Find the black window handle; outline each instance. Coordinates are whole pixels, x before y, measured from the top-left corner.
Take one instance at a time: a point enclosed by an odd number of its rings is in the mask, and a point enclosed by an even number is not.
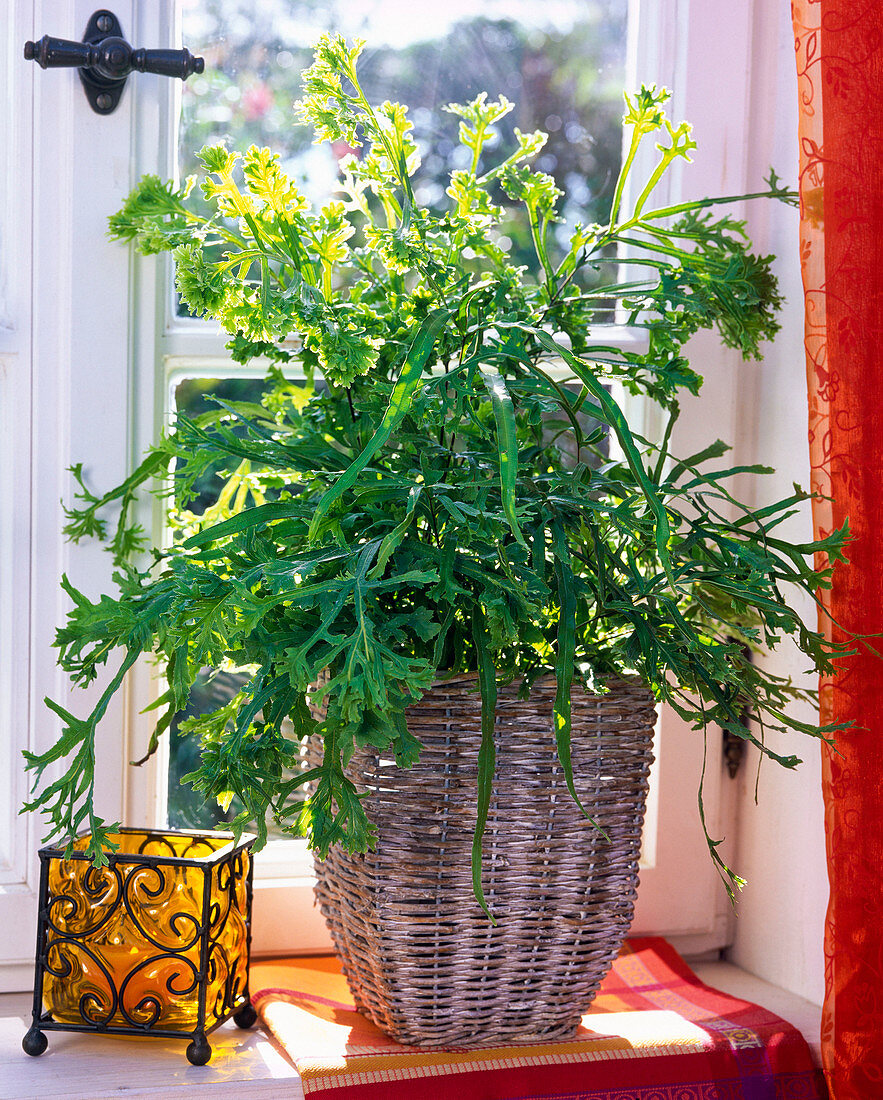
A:
[[[70,67],[78,68],[85,92],[93,110],[100,114],[111,114],[119,103],[128,75],[135,71],[185,79],[192,74],[204,72],[204,59],[191,54],[189,50],[133,49],[125,39],[118,19],[111,11],[99,10],[92,14],[81,43],[44,35],[38,42],[25,42],[24,55],[27,60],[33,60],[43,68]]]

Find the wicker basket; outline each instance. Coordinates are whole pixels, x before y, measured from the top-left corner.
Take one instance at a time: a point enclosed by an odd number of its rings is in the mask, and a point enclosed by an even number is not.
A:
[[[581,798],[609,839],[587,823],[567,791],[550,727],[555,682],[539,681],[525,702],[513,687],[500,689],[496,723],[497,761],[493,796],[484,839],[483,884],[498,926],[491,925],[473,897],[470,857],[476,810],[476,764],[481,737],[480,702],[473,677],[460,677],[437,686],[408,711],[408,726],[424,746],[419,763],[406,771],[373,751],[358,751],[348,767],[349,777],[368,794],[365,806],[378,831],[377,849],[362,856],[335,849],[317,868],[317,897],[359,1009],[395,1040],[415,1045],[473,1045],[535,1037],[563,1037],[573,1032],[617,953],[632,918],[655,713],[652,696],[643,686],[616,681],[605,696],[573,692],[573,768]]]

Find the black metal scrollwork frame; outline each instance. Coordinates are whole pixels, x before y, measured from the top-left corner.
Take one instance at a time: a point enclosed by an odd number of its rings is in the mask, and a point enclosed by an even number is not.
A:
[[[245,856],[254,843],[254,836],[245,836],[231,849],[225,844],[216,855],[196,856],[201,847],[213,853],[218,840],[233,842],[233,834],[121,829],[121,833],[144,837],[137,852],[108,853],[108,867],[97,870],[91,867],[76,879],[76,893],[51,893],[50,872],[53,861],[64,861],[64,848],[46,847],[39,852],[41,867],[32,1025],[21,1043],[26,1053],[40,1056],[48,1046],[47,1031],[77,1031],[190,1039],[186,1058],[195,1065],[206,1065],[212,1053],[206,1036],[231,1017],[242,1028],[251,1027],[256,1019],[248,988],[254,862]],[[56,1019],[44,1006],[44,986],[47,976],[64,982],[85,959],[102,978],[107,990],[84,989],[77,1003],[77,1022]],[[110,928],[115,919],[156,952],[135,959],[124,975],[114,975],[96,949],[95,936]],[[144,917],[145,907],[164,898],[174,874],[180,875],[185,868],[202,874],[200,914],[163,907],[161,928]],[[181,965],[166,978],[162,988],[148,990],[135,1005],[127,1005],[126,994],[133,982],[150,968],[165,961]],[[188,999],[191,1005],[196,997],[196,1024],[193,1028],[163,1026],[159,1023],[170,1000]],[[245,927],[245,958],[230,958],[221,939],[234,911]],[[170,838],[191,838],[180,857]],[[86,853],[74,851],[71,860],[87,861]],[[156,854],[156,847],[165,847],[170,854]],[[244,911],[239,901],[244,879]],[[92,907],[97,918],[89,922]]]

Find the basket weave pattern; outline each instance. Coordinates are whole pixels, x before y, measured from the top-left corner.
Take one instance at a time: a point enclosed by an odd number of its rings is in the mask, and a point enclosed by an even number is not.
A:
[[[376,849],[362,856],[335,849],[317,868],[317,896],[359,1009],[395,1040],[414,1045],[471,1045],[533,1037],[561,1037],[573,1032],[614,958],[632,920],[655,713],[652,696],[643,686],[615,681],[604,696],[573,692],[573,769],[580,798],[609,839],[587,822],[567,791],[551,728],[554,680],[540,680],[523,701],[514,687],[500,688],[495,729],[497,760],[492,800],[483,845],[483,886],[498,925],[491,925],[473,897],[470,857],[475,820],[477,759],[481,738],[481,707],[474,678],[460,677],[437,686],[407,712],[408,727],[423,745],[420,762],[406,771],[373,750],[358,750],[348,767],[349,777],[367,794],[366,809],[378,832]]]

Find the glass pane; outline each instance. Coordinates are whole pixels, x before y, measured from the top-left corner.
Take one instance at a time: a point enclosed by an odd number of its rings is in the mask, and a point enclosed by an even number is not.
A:
[[[312,132],[295,122],[291,104],[301,96],[300,74],[312,61],[312,44],[323,31],[336,31],[368,41],[359,66],[367,96],[377,102],[390,99],[408,104],[422,156],[417,199],[430,207],[444,207],[448,173],[461,165],[455,116],[440,110],[448,102],[466,102],[485,90],[492,99],[504,94],[517,108],[503,121],[497,150],[503,158],[513,142],[513,128],[548,131],[549,140],[535,166],[552,175],[567,197],[559,230],[566,241],[574,223],[602,220],[621,162],[620,129],[626,53],[626,0],[448,0],[443,4],[404,3],[400,0],[363,0],[358,4],[304,0],[183,0],[183,38],[189,49],[206,57],[206,72],[184,84],[179,151],[180,179],[198,170],[197,152],[205,143],[225,142],[229,147],[268,146],[282,155],[283,167],[316,204],[324,203],[337,186],[338,160],[352,150],[312,145]],[[212,711],[235,693],[247,672],[205,670],[191,697],[190,708],[173,723],[170,740],[169,821],[177,827],[204,828],[230,820],[238,808],[207,805],[179,780],[196,766],[198,747],[180,733],[180,723],[190,714]],[[263,382],[239,376],[222,379],[190,378],[176,387],[174,409],[193,416],[208,410],[202,397],[213,394],[237,401],[258,401]],[[536,265],[528,228],[513,210],[502,242],[518,264]],[[193,510],[199,512],[214,502],[222,481],[210,476],[198,488]]]
[[[184,776],[196,769],[199,763],[200,746],[192,736],[187,736],[180,727],[188,718],[216,711],[225,705],[249,679],[250,669],[217,669],[203,668],[192,690],[187,708],[173,719],[169,732],[168,807],[168,825],[173,828],[198,829],[222,827],[233,819],[243,807],[235,797],[225,808],[213,801],[206,801],[201,794],[182,782]],[[212,410],[214,397],[234,402],[259,402],[266,386],[261,378],[230,377],[221,379],[198,377],[184,379],[175,386],[173,400],[174,411],[192,418]],[[231,472],[219,469],[207,473],[193,485],[190,509],[198,515],[216,502],[225,480],[219,474]],[[271,838],[282,835],[272,818],[267,819]]]
[[[184,84],[178,170],[182,179],[198,170],[197,151],[206,143],[224,142],[230,147],[267,146],[281,154],[284,169],[316,204],[324,203],[337,184],[339,159],[352,150],[312,144],[312,131],[294,121],[292,103],[301,96],[300,74],[312,61],[311,45],[322,31],[335,30],[369,43],[360,60],[360,74],[367,96],[377,103],[390,99],[408,104],[422,161],[416,199],[433,208],[445,207],[448,175],[468,153],[457,142],[458,119],[441,109],[448,102],[465,102],[486,90],[492,99],[504,94],[517,107],[500,125],[499,153],[501,158],[514,149],[514,126],[526,132],[541,128],[550,137],[535,166],[553,177],[564,194],[559,231],[564,244],[575,224],[602,220],[621,162],[621,136],[628,0],[451,0],[444,4],[405,4],[398,0],[375,0],[355,5],[292,0],[184,0],[184,39],[190,48],[206,57],[206,72]],[[533,269],[536,263],[526,219],[501,192],[495,199],[512,210],[502,242],[517,262]]]

